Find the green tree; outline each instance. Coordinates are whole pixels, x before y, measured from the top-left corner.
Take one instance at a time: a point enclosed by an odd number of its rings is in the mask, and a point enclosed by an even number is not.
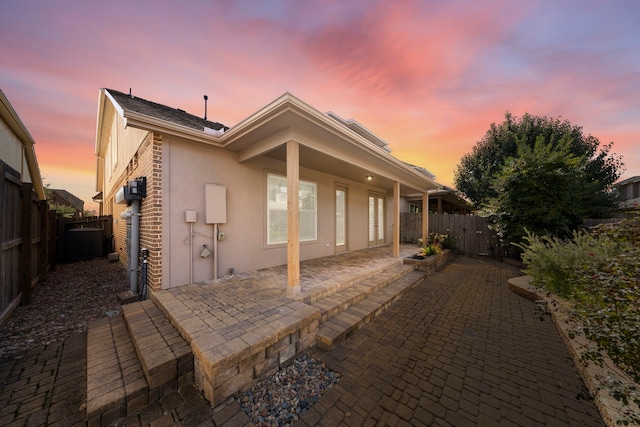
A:
[[[496,215],[496,225],[505,242],[520,242],[525,233],[525,228],[536,234],[560,234],[564,231],[574,229],[587,217],[600,218],[606,216],[616,207],[616,198],[611,188],[622,172],[623,164],[620,157],[610,153],[612,143],[601,147],[598,139],[590,135],[584,136],[581,128],[558,118],[539,117],[528,114],[519,119],[507,112],[503,124],[492,124],[483,138],[474,146],[473,151],[462,158],[455,173],[455,186],[477,206]]]

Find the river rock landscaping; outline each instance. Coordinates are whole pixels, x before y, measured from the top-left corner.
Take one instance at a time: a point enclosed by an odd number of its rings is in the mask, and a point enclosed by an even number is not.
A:
[[[238,394],[236,398],[245,412],[257,426],[287,426],[297,420],[331,387],[339,380],[340,374],[330,370],[322,363],[305,355],[296,358],[291,364],[272,375],[259,381],[254,387],[247,391]]]

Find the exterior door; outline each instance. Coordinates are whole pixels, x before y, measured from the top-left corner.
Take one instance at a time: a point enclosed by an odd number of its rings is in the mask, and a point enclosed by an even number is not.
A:
[[[336,210],[335,215],[335,252],[338,253],[347,251],[347,187],[339,185],[336,188],[336,193],[335,206]]]
[[[368,234],[369,246],[377,246],[385,243],[385,227],[384,223],[385,201],[384,196],[373,194],[369,194],[368,203],[368,220],[369,230]]]

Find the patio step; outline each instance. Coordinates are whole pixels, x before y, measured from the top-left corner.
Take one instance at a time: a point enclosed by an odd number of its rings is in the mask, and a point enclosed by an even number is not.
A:
[[[304,295],[301,299],[305,303],[310,305],[314,303],[353,286],[369,279],[374,280],[390,270],[395,269],[404,265],[403,259],[400,258],[396,259],[390,259],[376,267],[368,267],[365,269],[345,276],[344,271],[339,274],[323,280],[323,286],[318,289],[312,290]]]
[[[348,307],[329,317],[319,326],[316,338],[316,345],[323,350],[330,350],[346,340],[358,329],[369,322],[407,292],[425,279],[426,273],[410,269],[387,285],[379,287]],[[345,294],[347,298],[351,297]]]
[[[118,420],[129,416],[161,398],[172,391],[193,382],[193,356],[187,344],[151,300],[122,305],[122,314],[92,322],[89,326],[87,338],[87,400],[86,417],[88,425],[95,426],[111,425]]]
[[[319,317],[318,310],[300,301],[296,301],[284,296],[281,288],[272,292],[258,284],[249,291],[242,289],[243,283],[238,281],[242,286],[224,289],[219,282],[201,283],[176,289],[157,291],[151,295],[154,300],[172,322],[177,325],[181,334],[190,344],[194,357],[194,382],[214,408],[225,402],[234,394],[264,376],[274,373],[291,362],[295,356],[315,346]],[[225,291],[236,300],[223,306],[214,299],[215,295],[222,295]],[[208,302],[216,309],[203,310],[207,305],[201,301],[208,296],[212,299]]]
[[[334,293],[326,296],[314,302],[310,303],[311,306],[319,309],[321,314],[320,321],[321,323],[325,322],[334,316],[356,304],[370,295],[415,270],[414,266],[409,265],[399,264],[389,269],[379,272],[375,275],[364,278],[348,287]]]
[[[108,425],[148,405],[148,385],[131,339],[122,315],[117,315],[112,317],[94,321],[89,324],[87,335],[87,395],[86,418],[88,425],[93,426]]]
[[[124,319],[130,332],[135,348],[151,391],[158,389],[162,396],[165,390],[174,390],[183,384],[193,382],[193,357],[190,347],[175,328],[151,300],[139,302],[122,306]]]

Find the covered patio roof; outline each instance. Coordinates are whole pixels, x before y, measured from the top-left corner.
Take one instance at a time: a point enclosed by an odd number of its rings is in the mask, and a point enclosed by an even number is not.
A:
[[[222,134],[220,140],[225,148],[238,153],[238,161],[243,162],[259,156],[265,156],[286,162],[286,143],[292,140],[300,144],[300,167],[313,169],[358,182],[366,182],[374,186],[387,190],[392,190],[395,181],[400,183],[400,193],[402,197],[439,188],[433,177],[420,172],[389,154],[389,150],[384,142],[353,121],[346,122],[332,113],[325,114],[320,112],[289,93],[288,92],[256,113]]]
[[[123,119],[126,127],[165,133],[236,152],[241,163],[259,156],[265,156],[286,161],[285,143],[295,141],[300,144],[300,166],[317,170],[358,182],[366,182],[379,188],[391,190],[395,182],[400,182],[400,193],[402,197],[437,189],[440,185],[435,182],[433,176],[401,161],[391,155],[386,142],[352,119],[346,121],[333,113],[323,113],[289,93],[284,94],[231,128],[194,116],[183,111],[110,89],[100,89],[99,109],[114,108]],[[102,130],[110,123],[98,123],[96,141],[96,154],[100,154],[106,143],[102,137]],[[371,181],[367,181],[367,176],[372,176]]]

